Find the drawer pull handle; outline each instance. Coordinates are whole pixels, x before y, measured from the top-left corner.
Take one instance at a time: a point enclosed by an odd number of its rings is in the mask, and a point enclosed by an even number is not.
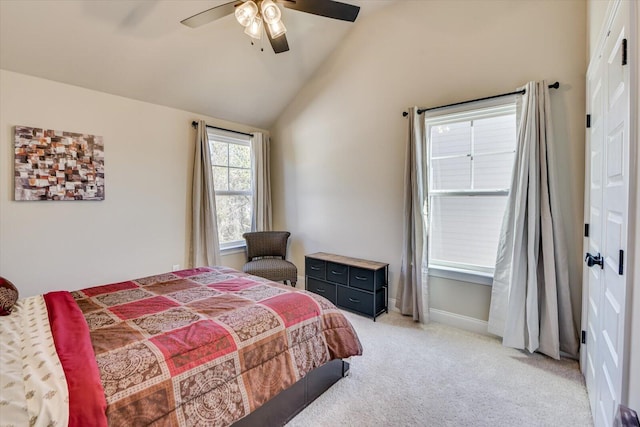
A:
[[[367,277],[363,276],[359,276],[357,275],[354,277],[358,280],[364,281],[367,280]]]
[[[321,288],[317,288],[316,291],[320,293],[324,293],[326,292],[325,289]]]
[[[315,270],[316,271],[320,270],[320,267],[312,266],[310,266],[311,270]]]
[[[360,303],[360,300],[349,297],[349,301],[353,302],[354,303]]]
[[[335,275],[340,275],[344,274],[344,271],[342,272],[337,271],[333,270],[330,272]]]

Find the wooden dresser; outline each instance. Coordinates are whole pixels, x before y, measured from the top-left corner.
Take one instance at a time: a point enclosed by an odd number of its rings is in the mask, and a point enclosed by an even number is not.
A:
[[[319,252],[305,256],[305,282],[306,290],[322,295],[337,306],[341,308],[371,317],[375,320],[377,316],[384,312],[388,312],[388,264],[327,253]]]

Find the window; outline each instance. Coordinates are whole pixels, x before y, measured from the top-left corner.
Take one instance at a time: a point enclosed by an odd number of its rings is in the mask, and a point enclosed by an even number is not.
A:
[[[210,146],[216,204],[218,230],[221,250],[242,246],[245,244],[242,234],[251,230],[252,212],[252,178],[250,137],[238,134],[207,128]]]
[[[515,102],[510,104],[446,114],[432,114],[425,117],[429,171],[428,205],[429,233],[429,268],[437,270],[492,277],[495,263],[500,230],[509,190],[516,146],[516,111]]]

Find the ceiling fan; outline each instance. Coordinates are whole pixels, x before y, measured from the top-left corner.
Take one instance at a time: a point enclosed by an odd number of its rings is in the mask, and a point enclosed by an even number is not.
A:
[[[245,27],[245,33],[254,39],[260,39],[264,28],[273,49],[276,54],[288,51],[289,47],[285,33],[286,29],[281,19],[281,12],[276,3],[290,9],[335,19],[354,22],[361,7],[330,0],[254,0],[240,1],[236,0],[212,8],[199,13],[181,21],[184,25],[194,28],[204,25],[233,13],[240,24]]]

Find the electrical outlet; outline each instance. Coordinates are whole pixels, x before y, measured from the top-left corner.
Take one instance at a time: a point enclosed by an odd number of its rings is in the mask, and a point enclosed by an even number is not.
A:
[[[176,271],[180,269],[180,265],[178,264],[174,264],[172,267],[172,271]]]

